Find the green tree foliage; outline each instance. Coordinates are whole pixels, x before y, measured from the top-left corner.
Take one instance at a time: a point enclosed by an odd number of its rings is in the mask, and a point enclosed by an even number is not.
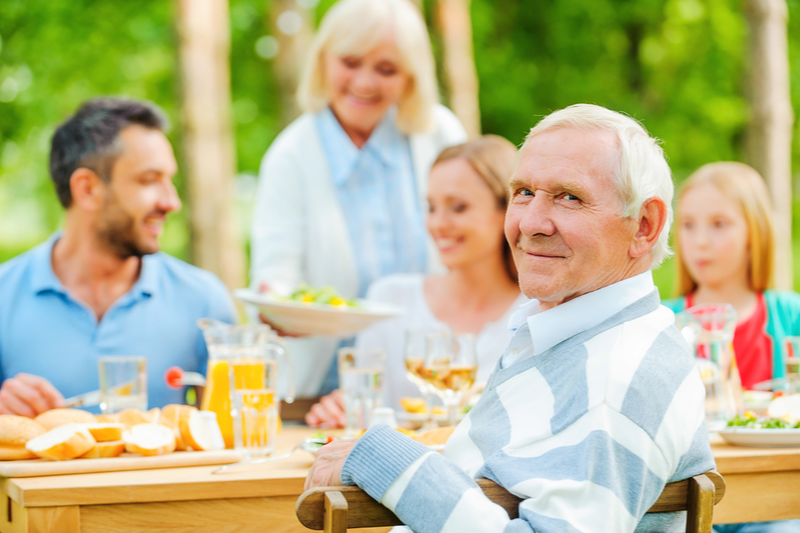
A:
[[[481,85],[480,100],[484,130],[519,143],[538,117],[575,102],[595,103],[628,113],[661,139],[678,183],[703,163],[724,159],[743,160],[742,139],[748,116],[745,88],[747,30],[741,3],[719,0],[472,0],[475,58]],[[83,101],[96,95],[121,94],[153,100],[165,109],[175,126],[170,135],[180,158],[179,92],[174,3],[150,0],[133,3],[78,0],[51,3],[44,0],[3,0],[0,4],[0,262],[36,244],[59,226],[62,216],[47,175],[47,156],[52,129]],[[239,177],[237,191],[243,207],[251,195],[261,156],[280,130],[279,102],[271,70],[267,16],[269,0],[231,0],[231,75]],[[800,107],[800,0],[789,0],[792,94],[795,110]],[[189,238],[185,212],[171,217],[163,241],[166,251],[187,259]],[[672,265],[667,264],[657,275],[663,293],[671,289]],[[794,169],[800,168],[800,121],[794,139]],[[314,9],[318,21],[334,0],[322,0]],[[427,20],[433,22],[433,0],[424,0]],[[800,237],[800,217],[795,216],[795,235]],[[242,214],[242,228],[246,232],[247,216]],[[439,54],[439,43],[434,34],[434,46]]]

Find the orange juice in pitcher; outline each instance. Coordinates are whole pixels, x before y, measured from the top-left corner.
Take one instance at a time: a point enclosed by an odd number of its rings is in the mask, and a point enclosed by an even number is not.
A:
[[[234,326],[204,319],[200,321],[209,352],[207,379],[201,409],[215,412],[226,447],[241,449],[247,456],[264,455],[272,452],[274,437],[281,427],[278,413],[278,371],[280,367],[289,378],[287,401],[292,401],[293,391],[293,369],[283,342],[265,325],[250,325]]]

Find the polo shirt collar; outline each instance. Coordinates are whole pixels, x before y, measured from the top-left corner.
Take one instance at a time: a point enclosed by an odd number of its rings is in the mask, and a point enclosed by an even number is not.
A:
[[[62,237],[62,232],[58,231],[53,234],[41,245],[32,250],[33,259],[31,263],[31,289],[34,294],[40,294],[50,291],[62,294],[68,294],[67,290],[55,274],[52,265],[52,253],[54,245]],[[160,259],[160,253],[144,256],[139,277],[130,290],[123,298],[130,296],[151,296],[157,292],[158,286],[158,271]]]
[[[62,232],[58,231],[53,234],[43,243],[32,250],[31,273],[31,288],[34,294],[39,294],[49,291],[66,294],[66,289],[54,273],[52,266],[52,251],[55,244],[61,236]]]
[[[656,290],[652,276],[652,272],[648,271],[586,294],[543,312],[539,312],[539,301],[534,299],[522,305],[509,319],[509,330],[513,333],[523,325],[527,323],[533,347],[533,355],[538,355],[569,338],[598,325],[620,311]]]

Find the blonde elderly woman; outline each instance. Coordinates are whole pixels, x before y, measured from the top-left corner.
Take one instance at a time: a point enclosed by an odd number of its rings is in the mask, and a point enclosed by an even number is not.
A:
[[[465,141],[464,128],[450,111],[438,104],[434,62],[426,27],[417,8],[408,0],[341,0],[330,9],[322,21],[297,93],[305,113],[286,128],[269,148],[263,160],[252,229],[252,286],[294,286],[302,281],[314,286],[334,286],[344,297],[364,296],[371,281],[393,273],[428,272],[438,264],[436,252],[426,233],[424,222],[427,175],[441,149]],[[327,374],[337,341],[329,339],[309,338],[291,340],[296,355],[298,396],[315,396]]]

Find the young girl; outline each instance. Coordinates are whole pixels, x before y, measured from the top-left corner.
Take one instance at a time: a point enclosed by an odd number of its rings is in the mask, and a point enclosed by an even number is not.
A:
[[[472,141],[446,149],[438,156],[429,176],[427,228],[437,246],[442,262],[448,269],[447,275],[427,276],[420,274],[403,274],[386,277],[373,284],[368,293],[367,299],[398,305],[408,310],[406,316],[380,322],[358,335],[355,346],[382,348],[387,352],[385,387],[387,406],[398,408],[401,396],[419,396],[419,389],[406,376],[403,348],[405,331],[410,328],[447,327],[457,332],[477,334],[478,382],[485,382],[510,339],[507,327],[509,314],[526,300],[520,293],[514,264],[503,231],[505,210],[508,200],[508,182],[516,164],[516,150],[512,143],[498,136],[487,135]],[[305,419],[311,425],[341,426],[345,422],[340,393],[335,391],[313,407]]]
[[[783,337],[800,334],[800,294],[768,290],[773,273],[775,241],[769,196],[764,181],[756,171],[745,164],[733,162],[719,162],[702,166],[684,183],[679,193],[676,214],[676,256],[678,263],[677,291],[680,297],[663,303],[677,313],[695,305],[713,303],[729,303],[736,309],[738,321],[734,337],[734,351],[743,386],[748,389],[765,380],[783,377],[785,371]]]

